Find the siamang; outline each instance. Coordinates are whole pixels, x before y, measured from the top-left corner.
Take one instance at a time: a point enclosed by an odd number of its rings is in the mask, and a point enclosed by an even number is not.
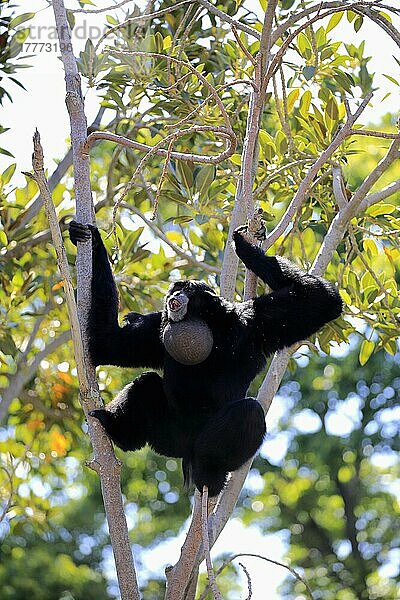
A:
[[[236,229],[233,236],[236,253],[246,266],[273,291],[244,302],[230,302],[219,296],[208,286],[200,281],[184,280],[172,283],[166,295],[163,310],[143,315],[136,313],[128,314],[122,327],[118,325],[118,296],[107,253],[97,228],[72,221],[69,229],[72,243],[92,239],[93,257],[92,298],[89,319],[89,350],[94,365],[116,365],[122,367],[142,367],[162,370],[163,376],[153,371],[146,372],[125,387],[106,408],[92,411],[91,416],[97,418],[115,444],[125,451],[139,449],[147,443],[159,454],[181,458],[185,481],[193,481],[200,492],[207,484],[210,496],[218,495],[223,488],[229,472],[236,470],[257,452],[265,436],[265,420],[262,408],[256,400],[245,396],[250,383],[265,366],[267,357],[276,351],[306,338],[340,315],[342,308],[342,301],[335,287],[323,279],[306,273],[285,258],[266,256],[262,250],[245,239],[245,228]],[[192,320],[204,321],[212,332],[212,348],[208,357],[199,364],[181,364],[168,353],[163,342],[163,332],[170,323]]]

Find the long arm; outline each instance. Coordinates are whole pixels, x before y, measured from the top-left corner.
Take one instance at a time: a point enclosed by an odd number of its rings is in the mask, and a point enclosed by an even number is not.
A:
[[[308,274],[286,259],[281,257],[267,257],[261,249],[248,242],[239,230],[233,234],[237,254],[247,267],[251,270],[272,289],[272,293],[255,298],[253,302],[255,313],[255,324],[259,332],[263,336],[266,349],[270,352],[283,348],[308,337],[319,330],[324,324],[338,317],[342,311],[342,301],[338,292],[335,287],[324,279]]]
[[[93,252],[92,300],[89,316],[89,349],[94,365],[109,364],[125,367],[147,367],[160,368],[163,363],[163,350],[159,335],[161,320],[161,312],[145,315],[133,314],[129,316],[125,326],[120,327],[118,323],[118,295],[107,253],[97,228],[92,226],[85,226],[73,221],[70,225],[70,234],[72,242],[82,241],[91,235]]]

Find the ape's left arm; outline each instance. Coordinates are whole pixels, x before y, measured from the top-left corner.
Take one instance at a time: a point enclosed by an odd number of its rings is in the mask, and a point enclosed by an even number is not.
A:
[[[247,241],[240,232],[236,231],[233,235],[237,254],[248,268],[252,271],[272,289],[272,293],[258,297],[253,300],[255,315],[255,325],[258,331],[264,336],[266,351],[271,352],[289,346],[308,337],[319,330],[323,325],[339,316],[342,311],[342,301],[337,290],[332,284],[321,278],[308,274],[286,259],[281,257],[267,257],[261,249]]]

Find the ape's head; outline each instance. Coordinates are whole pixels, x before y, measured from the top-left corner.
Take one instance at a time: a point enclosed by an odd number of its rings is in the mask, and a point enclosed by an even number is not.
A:
[[[216,296],[213,290],[208,286],[202,282],[194,280],[186,280],[184,281],[178,281],[172,284],[169,289],[165,298],[164,311],[164,315],[169,322],[178,322],[184,319],[200,318],[210,296]]]

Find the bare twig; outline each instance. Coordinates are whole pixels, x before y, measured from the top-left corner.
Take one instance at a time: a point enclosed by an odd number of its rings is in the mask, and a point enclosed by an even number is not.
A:
[[[166,176],[173,146],[175,139],[176,138],[172,138],[169,143],[166,156],[164,162],[163,168],[161,174],[158,184],[157,189],[155,196],[153,209],[152,220],[156,218],[158,207],[159,199],[161,192],[162,186]]]
[[[378,202],[386,199],[392,195],[400,191],[400,179],[398,179],[381,190],[368,195],[361,201],[359,209],[360,209],[360,212],[365,212],[365,210]]]
[[[247,569],[243,563],[239,562],[239,566],[241,567],[244,572],[247,579],[248,591],[248,595],[246,599],[247,600],[251,600],[253,594],[252,593],[252,581],[249,573]]]
[[[312,600],[313,598],[311,590],[308,584],[293,568],[286,564],[255,553],[239,553],[232,556],[228,559],[224,561],[222,565],[217,569],[216,576],[217,576],[223,572],[227,566],[237,559],[243,557],[255,558],[263,560],[267,562],[286,569],[292,574],[295,579],[304,584],[306,588],[307,592]],[[198,600],[204,600],[206,597],[209,590],[209,586],[208,585],[202,594]],[[239,563],[243,569],[243,564]],[[249,600],[250,595],[249,597],[245,600]]]
[[[11,228],[14,235],[23,229],[38,214],[41,209],[43,204],[43,200],[40,195],[39,195],[15,220]],[[52,192],[65,175],[72,164],[72,148],[70,148],[61,160],[52,174],[49,178],[48,182],[50,191]],[[99,129],[102,118],[105,111],[104,107],[101,106],[94,120],[87,130]],[[108,125],[110,128],[111,124]]]
[[[345,191],[345,187],[342,170],[339,166],[335,166],[332,168],[333,182],[333,192],[337,203],[339,208],[344,207],[348,202],[347,197]]]

